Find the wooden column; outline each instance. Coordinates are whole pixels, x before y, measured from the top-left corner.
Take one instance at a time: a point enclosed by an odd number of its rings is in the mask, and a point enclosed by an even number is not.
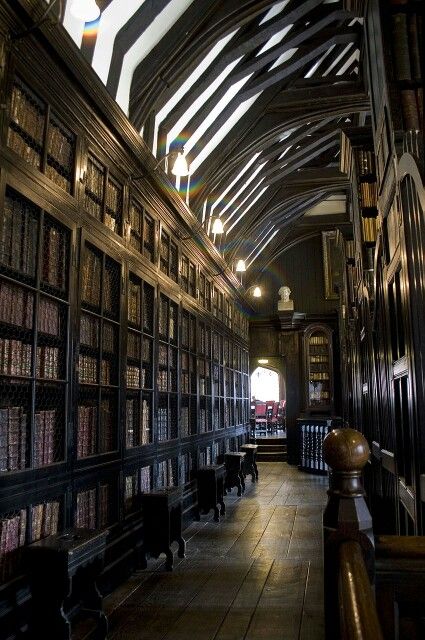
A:
[[[338,553],[340,544],[346,541],[355,541],[359,543],[362,550],[370,581],[373,582],[374,550],[372,519],[364,498],[364,491],[361,478],[362,470],[369,458],[370,453],[368,444],[363,435],[355,430],[347,428],[332,430],[323,441],[323,453],[325,461],[332,471],[330,477],[329,499],[323,515],[324,547],[324,568],[325,614],[326,636],[327,640],[341,638],[339,623],[338,600],[338,574],[339,570]]]

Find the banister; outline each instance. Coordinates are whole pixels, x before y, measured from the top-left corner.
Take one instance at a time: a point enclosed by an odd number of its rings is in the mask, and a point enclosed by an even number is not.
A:
[[[364,625],[373,629],[379,625],[377,613],[370,583],[374,581],[374,541],[371,516],[365,502],[361,474],[370,456],[368,444],[362,434],[353,429],[345,428],[332,430],[323,440],[323,456],[331,471],[328,503],[323,514],[324,548],[325,609],[326,640],[344,640],[372,638],[372,635],[362,635]],[[360,595],[363,590],[368,596],[368,602]],[[383,637],[375,633],[376,640]],[[338,610],[341,616],[335,615]]]
[[[383,638],[374,600],[374,595],[370,583],[360,545],[355,541],[345,541],[340,544],[339,549],[338,601],[339,601],[341,640],[379,640]]]

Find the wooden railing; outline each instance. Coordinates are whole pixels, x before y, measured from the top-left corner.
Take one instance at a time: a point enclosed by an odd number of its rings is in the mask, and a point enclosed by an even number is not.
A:
[[[370,454],[367,442],[360,432],[348,428],[331,431],[323,441],[323,453],[325,461],[331,470],[330,477],[329,499],[323,517],[324,534],[325,620],[327,640],[407,640],[425,637],[423,633],[425,614],[425,537],[407,536],[373,536],[372,519],[365,501],[361,474]]]
[[[346,640],[378,640],[383,638],[377,612],[374,602],[374,595],[366,568],[360,544],[353,540],[340,543],[338,558],[339,565],[338,582],[338,592],[340,632],[340,637]]]

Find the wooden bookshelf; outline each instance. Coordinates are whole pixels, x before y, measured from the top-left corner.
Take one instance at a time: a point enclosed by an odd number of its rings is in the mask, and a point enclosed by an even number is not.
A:
[[[121,265],[88,241],[83,240],[80,275],[81,308],[78,359],[78,420],[76,444],[76,455],[79,460],[95,455],[108,453],[118,449],[118,416],[120,377],[120,360],[119,356],[120,326]]]
[[[329,328],[324,325],[312,325],[306,329],[304,336],[305,353],[306,391],[306,410],[313,412],[329,412],[333,404],[333,383],[332,350],[332,334]]]
[[[11,99],[10,114],[7,143],[10,148],[33,167],[42,171],[58,186],[70,193],[73,189],[76,141],[76,137],[54,113],[46,103],[23,82],[20,78],[16,77],[13,84]]]
[[[135,157],[117,142],[109,125],[102,123],[69,85],[74,100],[63,101],[59,90],[52,103],[45,98],[39,76],[35,92],[23,65],[18,62],[19,77],[7,76],[11,90],[2,142],[6,148],[0,188],[0,472],[0,592],[13,599],[14,584],[26,589],[21,562],[23,546],[68,527],[109,528],[110,574],[129,564],[126,554],[143,528],[139,496],[157,487],[184,485],[187,515],[190,519],[196,494],[191,475],[199,463],[215,462],[218,455],[246,440],[249,429],[248,366],[247,350],[248,318],[231,297],[237,294],[224,279],[211,280],[218,267],[208,262],[207,253],[192,243],[183,245],[179,239],[179,220],[147,189],[125,185],[124,176]],[[0,594],[0,626],[7,607]],[[224,361],[224,339],[227,343],[226,365]]]

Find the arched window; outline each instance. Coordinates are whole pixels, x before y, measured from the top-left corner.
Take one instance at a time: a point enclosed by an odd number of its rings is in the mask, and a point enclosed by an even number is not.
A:
[[[270,400],[279,401],[279,375],[276,371],[263,367],[257,367],[252,374],[251,379],[251,399],[255,398],[257,400],[266,401]]]

